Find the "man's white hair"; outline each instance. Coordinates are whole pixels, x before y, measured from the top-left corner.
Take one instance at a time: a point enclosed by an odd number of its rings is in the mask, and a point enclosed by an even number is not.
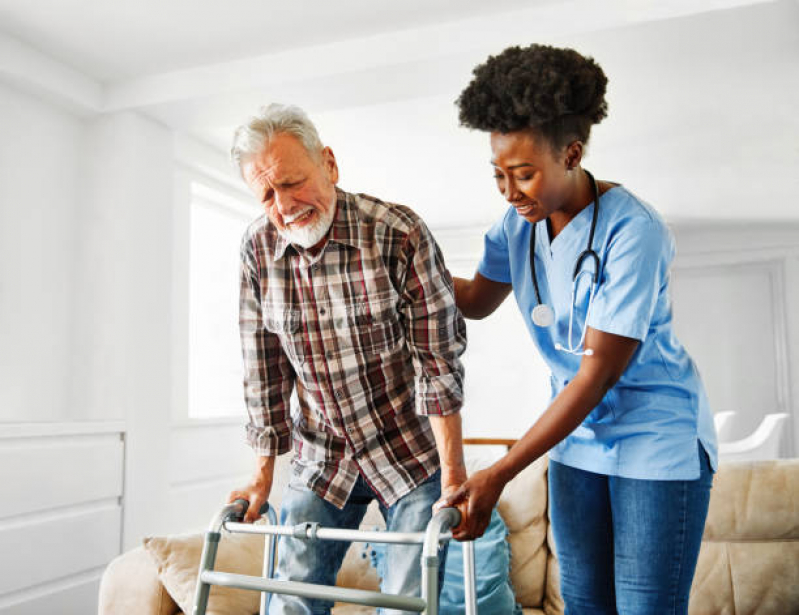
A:
[[[302,109],[296,106],[273,103],[260,108],[259,112],[246,123],[238,127],[234,134],[231,150],[231,158],[234,164],[241,169],[243,158],[259,154],[277,134],[290,134],[294,136],[300,141],[311,156],[318,160],[323,146],[315,126]]]

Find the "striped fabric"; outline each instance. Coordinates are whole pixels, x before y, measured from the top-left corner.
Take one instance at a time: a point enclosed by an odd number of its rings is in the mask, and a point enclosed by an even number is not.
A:
[[[294,481],[306,486],[335,506],[343,508],[360,472],[387,507],[425,481],[440,467],[428,415],[447,415],[460,411],[463,394],[463,368],[459,358],[465,349],[467,330],[455,305],[453,284],[435,240],[420,218],[409,208],[338,190],[337,208],[327,244],[315,257],[285,241],[263,215],[249,226],[241,245],[240,329],[245,370],[245,394],[250,420],[246,436],[257,455],[274,456],[295,449]],[[289,403],[294,389],[299,403]]]

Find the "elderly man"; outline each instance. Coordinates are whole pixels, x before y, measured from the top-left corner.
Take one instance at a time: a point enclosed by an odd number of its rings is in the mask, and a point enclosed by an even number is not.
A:
[[[275,457],[294,448],[293,473],[281,505],[281,522],[288,525],[313,521],[327,527],[358,528],[370,501],[376,498],[389,531],[423,531],[440,496],[465,482],[459,411],[462,405],[463,369],[459,359],[465,348],[465,325],[455,305],[452,280],[430,231],[411,209],[338,189],[338,167],[332,149],[322,146],[315,127],[299,108],[272,104],[236,131],[231,154],[247,184],[263,205],[266,213],[249,226],[241,245],[240,327],[245,368],[245,393],[250,419],[247,438],[257,455],[257,466],[249,485],[231,493],[230,500],[241,497],[251,502],[246,521],[251,521],[271,490]],[[330,541],[306,541],[288,538],[279,541],[279,578],[333,585],[348,544]],[[382,591],[395,594],[420,595],[420,546],[389,545]],[[271,603],[270,613],[303,614],[330,612],[331,602],[275,595]],[[296,390],[298,403],[292,408],[289,400]]]

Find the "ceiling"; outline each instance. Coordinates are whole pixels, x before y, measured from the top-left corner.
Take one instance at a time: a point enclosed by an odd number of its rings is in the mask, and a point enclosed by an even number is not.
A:
[[[400,30],[548,4],[556,0],[404,0],[400,2],[381,2],[373,0],[337,0],[333,3],[314,0],[275,1],[253,0],[202,1],[192,0],[0,0],[0,30],[96,80],[107,83],[158,73],[223,62],[337,41]]]
[[[400,2],[357,0],[275,2],[271,0],[0,0],[0,80],[81,117],[130,112],[145,115],[173,130],[176,159],[238,191],[242,185],[225,156],[233,129],[267,101],[291,102],[308,110],[327,142],[335,144],[347,186],[418,206],[425,218],[439,227],[481,224],[492,218],[497,199],[491,181],[484,181],[484,135],[459,129],[454,102],[475,65],[510,45],[534,42],[573,46],[596,57],[613,77],[609,91],[613,115],[594,132],[592,168],[610,177],[621,167],[637,182],[629,187],[651,196],[670,218],[740,218],[756,212],[771,219],[795,218],[797,130],[799,0],[404,0]],[[704,206],[684,197],[682,185],[690,185]],[[463,205],[451,210],[453,192],[470,196]],[[663,176],[681,177],[681,182],[662,182]]]

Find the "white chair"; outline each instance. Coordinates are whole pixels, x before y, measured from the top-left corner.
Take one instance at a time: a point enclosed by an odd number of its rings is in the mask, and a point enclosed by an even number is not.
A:
[[[783,426],[789,417],[788,413],[774,413],[766,415],[761,423],[753,433],[747,437],[733,442],[720,442],[719,447],[719,456],[722,461],[747,461],[775,459],[779,457],[779,449]]]
[[[714,414],[714,424],[717,436],[718,442],[725,442],[729,440],[729,436],[733,422],[732,419],[736,413],[735,411],[722,411]]]

